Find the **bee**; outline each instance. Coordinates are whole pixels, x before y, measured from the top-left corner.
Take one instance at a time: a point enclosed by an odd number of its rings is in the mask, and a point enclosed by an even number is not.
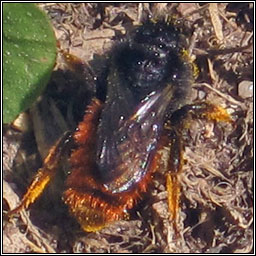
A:
[[[42,193],[47,186],[54,178],[58,170],[62,155],[66,150],[70,151],[70,172],[65,182],[66,189],[63,193],[63,201],[68,207],[71,215],[75,217],[84,231],[93,232],[100,230],[115,221],[128,218],[129,212],[147,191],[152,179],[153,174],[161,168],[162,151],[166,150],[168,157],[165,167],[169,212],[174,225],[178,214],[180,193],[180,187],[177,176],[182,172],[183,159],[182,132],[188,125],[192,118],[199,118],[216,121],[230,122],[231,118],[225,109],[210,103],[202,102],[191,104],[190,100],[191,90],[195,74],[195,66],[188,56],[186,49],[186,41],[180,29],[171,22],[164,20],[154,21],[149,19],[141,25],[136,26],[107,53],[107,64],[103,72],[102,79],[98,80],[96,93],[87,107],[83,118],[75,131],[65,133],[50,150],[42,166],[37,173],[18,207],[8,213],[11,215],[29,207]]]

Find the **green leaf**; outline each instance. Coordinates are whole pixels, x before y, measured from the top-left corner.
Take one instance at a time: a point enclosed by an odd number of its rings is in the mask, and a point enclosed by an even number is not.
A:
[[[14,120],[17,115],[28,108],[42,92],[50,78],[56,59],[56,39],[50,23],[47,17],[35,4],[29,3],[3,3],[3,119],[4,123],[8,123]]]

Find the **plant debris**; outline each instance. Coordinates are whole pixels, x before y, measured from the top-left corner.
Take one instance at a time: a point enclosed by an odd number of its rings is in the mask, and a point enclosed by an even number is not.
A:
[[[156,172],[151,188],[133,212],[131,220],[117,222],[99,232],[87,233],[80,230],[78,224],[68,215],[66,207],[61,201],[61,193],[56,193],[56,186],[60,188],[64,185],[57,180],[30,209],[10,221],[4,219],[3,236],[4,234],[3,253],[10,253],[159,253],[249,253],[253,251],[253,109],[252,88],[253,74],[253,4],[231,3],[206,4],[190,3],[149,3],[42,3],[38,5],[50,16],[61,49],[81,58],[97,74],[101,62],[99,56],[103,55],[128,28],[139,23],[145,12],[155,15],[163,12],[181,20],[185,20],[185,24],[194,31],[191,40],[191,51],[200,72],[193,89],[193,101],[204,100],[223,106],[231,114],[235,125],[208,122],[200,120],[193,121],[184,142],[185,149],[184,154],[185,162],[180,179],[182,191],[178,224],[179,235],[175,233],[169,220],[164,174]],[[14,208],[36,170],[40,167],[42,151],[47,151],[47,147],[39,152],[37,145],[37,132],[29,129],[24,132],[18,132],[9,127],[4,127],[3,151],[4,211]],[[61,127],[56,135],[56,140],[62,130],[76,128],[75,114],[81,115],[89,102],[91,89],[87,82],[87,74],[76,77],[66,70],[66,65],[60,54],[57,65],[44,97],[50,98],[50,109],[59,116],[55,123]],[[66,125],[61,125],[64,117],[66,121]],[[46,123],[44,127],[51,127],[51,123]],[[75,102],[83,102],[78,107]],[[81,98],[81,94],[88,97]]]

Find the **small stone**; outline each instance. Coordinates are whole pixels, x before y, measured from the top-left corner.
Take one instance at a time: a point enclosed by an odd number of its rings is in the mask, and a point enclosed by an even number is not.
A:
[[[241,82],[240,82],[238,86],[238,95],[242,98],[248,98],[253,96],[253,82],[251,81],[245,80]]]
[[[198,93],[198,97],[200,101],[201,100],[205,98],[206,94],[204,91],[200,90]]]

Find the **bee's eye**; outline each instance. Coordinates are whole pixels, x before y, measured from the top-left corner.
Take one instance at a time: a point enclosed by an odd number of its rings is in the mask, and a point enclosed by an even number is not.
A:
[[[138,72],[139,67],[141,66],[142,62],[144,62],[146,58],[145,53],[142,49],[134,49],[130,48],[126,47],[128,48],[124,48],[120,53],[117,61],[121,64],[119,67],[120,70],[125,73],[128,71],[130,73]]]

